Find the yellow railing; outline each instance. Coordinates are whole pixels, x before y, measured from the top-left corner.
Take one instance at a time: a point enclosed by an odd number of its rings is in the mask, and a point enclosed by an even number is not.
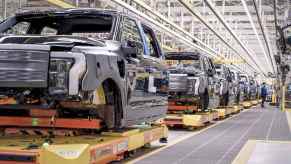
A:
[[[52,4],[61,8],[74,8],[77,7],[69,3],[65,2],[61,0],[48,0],[46,1]]]
[[[162,45],[162,49],[165,51],[168,51],[175,52],[173,51],[177,52],[178,50],[172,47],[164,45]]]
[[[224,59],[214,59],[214,63],[219,64],[242,64],[247,62],[244,60],[238,60]]]
[[[285,102],[286,104],[285,99],[286,99],[285,94],[286,87],[284,84],[282,87],[282,98],[281,102],[282,100],[281,104],[282,102],[281,107],[282,111],[286,111],[285,106]]]

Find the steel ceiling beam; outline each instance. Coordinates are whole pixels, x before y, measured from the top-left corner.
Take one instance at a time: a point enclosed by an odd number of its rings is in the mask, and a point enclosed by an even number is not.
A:
[[[255,58],[254,58],[250,52],[244,44],[235,33],[224,19],[218,11],[216,11],[216,9],[210,1],[211,0],[204,0],[207,5],[209,8],[218,19],[223,25],[225,28],[233,37],[246,53],[251,60],[257,67],[260,71],[258,71],[262,73],[266,76],[267,74],[265,72],[257,62]]]
[[[276,34],[276,37],[278,37],[278,30],[277,26],[278,28],[277,15],[277,0],[273,0],[274,5],[273,3],[274,13],[274,19],[275,29],[276,33],[275,31]]]
[[[237,50],[233,48],[233,45],[232,45],[226,40],[207,22],[205,20],[199,13],[200,12],[195,11],[191,6],[190,8],[190,4],[184,0],[177,0],[187,9],[188,9],[189,12],[193,15],[202,23],[212,32],[226,45],[232,50],[234,51],[236,55],[237,55],[243,59],[247,61],[247,58],[246,58],[240,54]],[[258,70],[252,65],[250,64],[252,63],[247,62],[250,67],[254,70]]]
[[[255,34],[261,48],[264,54],[267,61],[271,66],[273,72],[275,72],[274,66],[272,61],[270,52],[268,50],[268,56],[267,54],[264,47],[262,42],[258,33],[257,28],[256,28],[254,23],[250,12],[248,8],[247,4],[245,0],[241,0],[242,3],[246,13],[248,17],[253,30]]]
[[[257,18],[261,31],[263,35],[264,40],[267,48],[267,50],[269,54],[270,59],[272,64],[272,66],[274,69],[274,73],[276,73],[274,62],[273,56],[270,49],[270,45],[265,32],[262,22],[260,15],[258,11],[258,8],[255,0],[253,0],[253,3],[255,10]]]

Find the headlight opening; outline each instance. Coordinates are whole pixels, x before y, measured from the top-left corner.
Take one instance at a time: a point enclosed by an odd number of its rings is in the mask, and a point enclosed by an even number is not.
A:
[[[70,70],[74,63],[74,60],[71,58],[52,58],[50,59],[49,74],[49,93],[52,94],[66,94],[68,93],[69,83],[69,76]]]

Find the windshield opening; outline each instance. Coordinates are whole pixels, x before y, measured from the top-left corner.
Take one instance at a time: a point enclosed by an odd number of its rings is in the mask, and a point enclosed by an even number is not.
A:
[[[246,76],[240,76],[240,80],[244,82],[247,82],[248,81]]]
[[[70,35],[89,38],[96,39],[104,39],[109,40],[113,38],[112,32],[114,27],[114,22],[115,18],[111,15],[100,14],[100,15],[89,16],[83,15],[85,16],[46,16],[26,18],[25,19],[20,16],[13,17],[14,23],[6,27],[2,27],[8,24],[4,22],[0,25],[2,25],[1,29],[3,34],[24,35],[30,34],[33,35],[40,35],[44,36],[59,35]]]

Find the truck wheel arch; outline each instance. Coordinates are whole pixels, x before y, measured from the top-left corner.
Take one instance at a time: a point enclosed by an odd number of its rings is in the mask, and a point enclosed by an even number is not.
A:
[[[105,104],[108,105],[113,106],[113,114],[114,114],[112,119],[115,119],[113,120],[114,128],[122,126],[122,121],[124,114],[124,110],[123,103],[124,105],[123,98],[121,88],[116,81],[112,78],[107,78],[101,82],[99,86],[100,87],[102,87],[104,96],[105,98]],[[106,123],[106,120],[105,121]]]

